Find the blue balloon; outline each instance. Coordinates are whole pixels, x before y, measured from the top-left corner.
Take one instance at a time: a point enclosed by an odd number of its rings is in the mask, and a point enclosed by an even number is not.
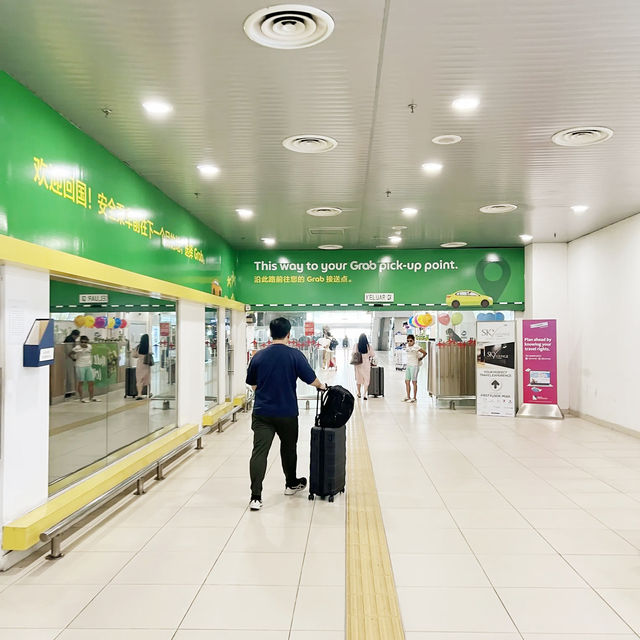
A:
[[[114,321],[114,328],[119,328],[121,324],[121,318],[115,318]]]
[[[504,321],[504,314],[501,312],[496,312],[495,315],[495,320],[498,321]]]

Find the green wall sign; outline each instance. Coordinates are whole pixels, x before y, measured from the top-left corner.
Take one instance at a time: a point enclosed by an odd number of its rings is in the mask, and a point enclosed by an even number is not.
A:
[[[0,75],[0,232],[16,238],[192,288],[234,298],[235,278],[233,271],[235,255],[230,246],[209,228],[149,183],[5,73]]]
[[[322,251],[261,251],[243,251],[238,253],[237,277],[239,298],[255,307],[274,306],[324,307],[341,306],[373,306],[382,305],[400,308],[413,305],[439,308],[460,307],[480,308],[485,307],[516,310],[524,310],[524,251],[520,248],[503,249],[413,250],[363,250],[332,252]]]

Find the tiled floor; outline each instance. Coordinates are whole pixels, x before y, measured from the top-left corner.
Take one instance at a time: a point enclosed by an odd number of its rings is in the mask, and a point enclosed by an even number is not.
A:
[[[425,396],[415,406],[402,403],[402,374],[386,367],[386,397],[361,402],[407,639],[413,640],[629,640],[640,636],[640,440],[571,417],[560,422],[479,418],[469,411],[434,410]],[[55,563],[33,558],[0,575],[0,640],[337,640],[344,637],[345,527],[344,497],[332,504],[282,495],[282,474],[275,445],[264,491],[265,507],[260,513],[247,513],[247,471],[251,440],[248,417],[244,416],[223,434],[207,437],[205,450],[180,461],[163,483],[150,482],[146,496],[127,498],[96,518],[89,531],[81,531],[65,543],[66,557]],[[314,407],[301,413],[300,470],[308,467],[308,432]]]

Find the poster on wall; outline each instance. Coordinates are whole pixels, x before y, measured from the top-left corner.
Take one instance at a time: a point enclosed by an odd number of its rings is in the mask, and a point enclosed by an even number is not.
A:
[[[556,319],[540,319],[538,320],[523,320],[522,331],[523,375],[522,387],[523,393],[523,407],[519,410],[518,415],[529,415],[539,417],[563,417],[558,406]]]
[[[513,322],[478,322],[477,327],[476,404],[477,415],[511,417],[515,416],[515,326]]]

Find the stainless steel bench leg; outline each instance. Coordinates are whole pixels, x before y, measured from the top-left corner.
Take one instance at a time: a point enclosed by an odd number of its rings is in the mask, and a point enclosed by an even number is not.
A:
[[[63,557],[65,555],[61,551],[61,535],[55,535],[51,540],[51,552],[46,557],[46,559],[51,560],[55,560]]]
[[[217,424],[217,429],[218,433],[222,433],[222,422],[220,419]]]
[[[237,412],[233,411],[235,412],[232,415],[232,422],[237,422]]]
[[[305,409],[308,410],[310,409],[310,401],[308,400],[306,400]]]
[[[165,479],[163,471],[163,467],[160,463],[157,465],[156,472],[156,480],[160,481]]]
[[[203,449],[202,438],[203,437],[199,437],[196,442],[196,446],[195,448],[196,450],[200,450]]]
[[[140,477],[136,482],[136,491],[133,493],[136,495],[141,495],[145,493],[144,484],[144,480]]]

